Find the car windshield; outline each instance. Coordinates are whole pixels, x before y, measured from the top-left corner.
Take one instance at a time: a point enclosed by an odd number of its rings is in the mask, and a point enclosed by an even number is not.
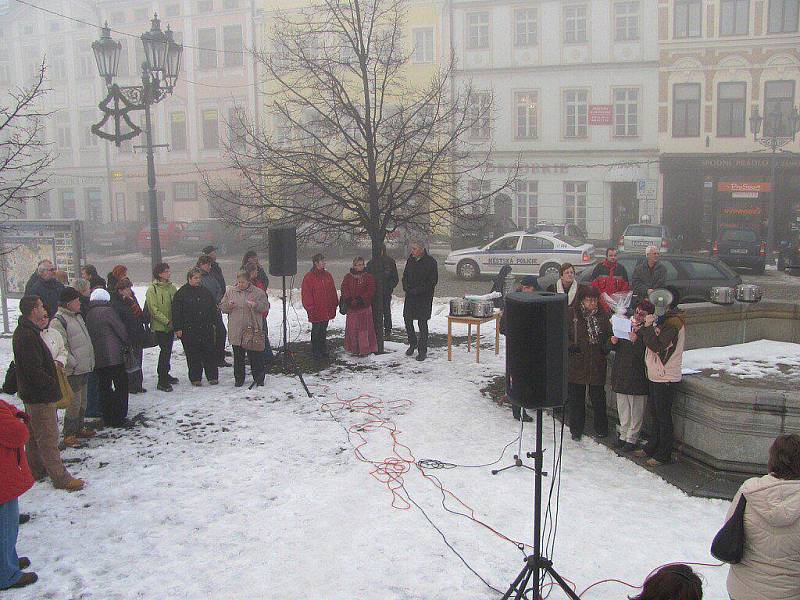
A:
[[[564,234],[557,234],[552,237],[558,240],[568,244],[574,247],[581,246],[582,242],[574,238]]]
[[[753,243],[758,241],[756,234],[752,230],[746,229],[725,229],[720,232],[720,241],[740,242]]]
[[[629,225],[624,234],[626,236],[653,237],[660,238],[663,234],[663,230],[661,226],[643,225]]]

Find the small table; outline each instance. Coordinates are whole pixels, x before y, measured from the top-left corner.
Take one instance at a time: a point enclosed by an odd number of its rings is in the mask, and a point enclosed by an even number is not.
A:
[[[448,316],[448,361],[452,361],[452,323],[468,324],[468,352],[471,352],[471,338],[472,324],[476,325],[476,362],[480,363],[481,325],[494,320],[495,322],[495,355],[499,354],[500,324],[500,312],[495,312],[492,316],[480,318],[469,316]]]

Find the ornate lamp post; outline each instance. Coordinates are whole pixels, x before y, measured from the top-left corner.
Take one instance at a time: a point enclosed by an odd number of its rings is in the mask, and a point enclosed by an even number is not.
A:
[[[776,248],[775,235],[777,196],[777,164],[776,155],[779,151],[784,152],[783,147],[794,140],[800,126],[800,115],[797,107],[792,107],[785,119],[782,111],[771,111],[766,116],[767,121],[760,115],[758,106],[754,104],[749,121],[754,140],[771,151],[770,158],[771,184],[769,211],[767,248],[767,256],[771,258]],[[764,135],[760,136],[762,125],[764,125]]]
[[[151,29],[140,36],[146,58],[142,65],[142,84],[138,86],[119,86],[112,81],[116,75],[121,51],[121,43],[112,39],[108,23],[102,28],[101,37],[92,46],[100,76],[104,78],[109,93],[99,106],[104,115],[101,121],[90,128],[93,133],[104,139],[112,141],[118,146],[124,141],[134,138],[142,132],[141,128],[134,124],[129,115],[131,111],[145,110],[145,141],[150,219],[151,261],[153,266],[161,261],[156,184],[152,135],[151,106],[159,102],[172,92],[177,81],[183,47],[174,41],[172,30],[161,31],[159,18],[155,15],[151,22]],[[106,133],[101,129],[113,118],[113,133]],[[127,131],[122,130],[123,121]]]

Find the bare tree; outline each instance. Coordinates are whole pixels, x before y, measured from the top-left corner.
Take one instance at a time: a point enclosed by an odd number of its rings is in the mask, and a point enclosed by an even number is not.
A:
[[[210,199],[227,219],[243,227],[297,225],[300,239],[330,239],[367,233],[371,241],[373,258],[377,257],[388,233],[403,229],[409,237],[428,239],[433,227],[452,227],[460,214],[479,214],[488,210],[490,197],[510,184],[512,174],[495,190],[479,184],[466,194],[466,179],[481,179],[490,151],[483,138],[478,145],[470,142],[471,137],[485,137],[490,129],[491,94],[451,88],[455,62],[452,56],[424,82],[408,81],[409,52],[405,38],[405,0],[319,0],[306,9],[276,15],[268,49],[253,52],[264,73],[266,128],[239,115],[235,139],[227,147],[231,163],[240,176],[239,181],[206,180]],[[377,280],[376,323],[382,318],[382,280]],[[376,327],[382,351],[382,327]]]
[[[44,120],[50,113],[43,111],[40,106],[41,100],[49,91],[45,86],[46,67],[43,61],[29,84],[10,90],[0,105],[0,228],[11,228],[9,221],[22,215],[28,202],[38,200],[46,193],[47,177],[46,171],[51,165],[54,159],[48,143],[44,140]]]

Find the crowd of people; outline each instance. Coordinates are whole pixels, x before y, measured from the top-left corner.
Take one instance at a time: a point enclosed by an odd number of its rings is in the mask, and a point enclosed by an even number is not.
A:
[[[59,452],[96,435],[88,419],[101,416],[100,427],[128,427],[128,394],[144,393],[143,349],[158,346],[157,390],[169,394],[180,381],[171,374],[171,356],[176,337],[184,348],[190,386],[218,385],[220,369],[233,366],[235,387],[244,386],[248,363],[254,386],[263,386],[272,355],[267,328],[269,280],[254,251],[245,254],[233,285],[228,288],[214,248],[209,245],[186,275],[185,284],[175,286],[169,264],[157,263],[142,305],[136,296],[125,265],[116,265],[104,280],[90,264],[69,286],[50,260],[40,261],[19,304],[19,322],[12,339],[14,359],[2,388],[7,393],[16,393],[24,405],[24,412],[0,400],[0,589],[29,585],[38,579],[26,557],[18,557],[15,548],[21,517],[17,499],[37,481],[49,478],[56,490],[82,490],[86,482],[70,475]],[[567,294],[569,317],[568,340],[568,424],[573,439],[580,440],[585,430],[587,398],[592,406],[594,434],[600,439],[609,436],[605,391],[608,354],[614,353],[610,385],[615,394],[620,421],[618,447],[645,456],[652,467],[671,462],[673,439],[671,407],[675,384],[680,381],[685,325],[675,297],[669,309],[657,312],[647,295],[664,285],[665,271],[656,248],[651,246],[630,279],[611,248],[593,271],[590,285],[577,284],[575,267],[565,262],[549,291]],[[314,359],[328,358],[327,327],[338,311],[346,315],[344,349],[358,357],[377,351],[377,337],[392,338],[391,296],[400,282],[405,293],[403,314],[408,340],[407,354],[422,362],[428,355],[428,326],[438,274],[437,264],[421,243],[413,243],[401,280],[396,264],[383,247],[379,257],[367,262],[356,256],[338,291],[322,254],[316,254],[302,282],[301,298],[311,326],[311,351]],[[731,569],[728,585],[732,598],[789,598],[768,591],[777,587],[789,593],[800,582],[800,436],[781,436],[770,451],[769,476],[749,480],[738,493],[748,498],[746,559]],[[637,600],[673,597],[702,598],[700,579],[686,565],[671,565],[649,578]],[[602,295],[630,290],[638,297],[630,312],[631,330],[626,339],[613,335],[608,305]],[[638,448],[646,408],[651,406],[653,425],[644,447]],[[538,291],[538,279],[530,275],[520,281],[520,292]],[[60,434],[56,410],[66,408]],[[515,406],[515,418],[530,418]],[[372,308],[379,308],[384,318],[376,319]]]

